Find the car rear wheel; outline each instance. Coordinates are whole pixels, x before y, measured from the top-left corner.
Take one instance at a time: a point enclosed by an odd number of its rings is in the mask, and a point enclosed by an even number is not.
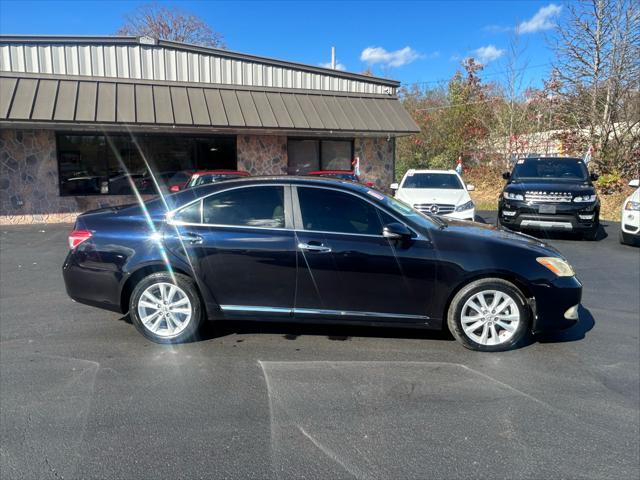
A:
[[[461,289],[454,297],[449,308],[447,321],[449,329],[456,339],[465,347],[473,350],[490,352],[507,350],[517,347],[528,334],[530,327],[530,311],[524,296],[516,286],[505,280],[494,278],[488,278],[472,282]]]
[[[200,298],[194,284],[187,276],[165,272],[159,272],[147,276],[137,284],[131,296],[129,310],[132,321],[138,330],[146,337],[157,343],[178,343],[186,341],[192,338],[198,330],[202,320],[203,313]]]

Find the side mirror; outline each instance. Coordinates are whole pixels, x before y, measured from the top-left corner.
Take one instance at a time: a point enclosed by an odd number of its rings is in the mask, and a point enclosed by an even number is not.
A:
[[[639,187],[640,185],[640,179],[634,179],[630,181],[628,185],[631,187]]]
[[[169,190],[173,193],[178,192],[182,189],[181,188],[179,185],[172,185]]]
[[[404,224],[396,222],[386,224],[383,228],[382,234],[384,238],[395,240],[406,240],[411,238],[412,233]]]
[[[390,186],[391,189],[394,190],[398,190],[399,188],[399,184],[397,183],[392,183]]]
[[[475,186],[471,184],[467,184],[466,187],[467,191],[473,191],[475,190]]]
[[[511,174],[510,172],[503,172],[502,177],[503,179],[508,180],[510,178]]]
[[[597,173],[592,173],[590,174],[590,178],[593,182],[594,181],[598,180],[599,176]]]

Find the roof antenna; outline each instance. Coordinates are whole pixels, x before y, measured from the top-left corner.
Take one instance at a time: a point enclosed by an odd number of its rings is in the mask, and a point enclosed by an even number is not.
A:
[[[331,69],[335,70],[336,68],[336,51],[335,46],[332,46],[331,49]]]

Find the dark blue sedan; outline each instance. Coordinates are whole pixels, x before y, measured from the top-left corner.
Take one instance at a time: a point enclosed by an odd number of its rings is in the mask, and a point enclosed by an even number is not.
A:
[[[447,329],[466,347],[483,351],[498,351],[517,347],[530,332],[568,328],[577,322],[582,287],[569,264],[556,250],[534,238],[482,224],[445,219],[420,213],[403,203],[367,186],[333,179],[301,177],[253,177],[194,188],[142,204],[91,211],[79,216],[69,239],[71,249],[62,268],[68,294],[77,302],[129,314],[136,328],[149,339],[163,343],[182,342],[192,337],[205,320],[238,319],[339,323]]]

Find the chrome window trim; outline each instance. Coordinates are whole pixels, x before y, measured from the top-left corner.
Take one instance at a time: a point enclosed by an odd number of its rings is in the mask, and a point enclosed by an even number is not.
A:
[[[228,228],[241,228],[265,230],[288,231],[292,231],[292,228],[286,227],[287,217],[286,209],[287,207],[287,195],[286,191],[289,184],[283,183],[238,185],[213,192],[184,204],[181,206],[166,213],[165,218],[168,225],[175,226],[188,226],[205,227]],[[249,226],[237,225],[215,224],[204,223],[204,199],[216,195],[233,190],[245,188],[252,188],[255,187],[283,187],[283,207],[285,210],[285,227],[269,227]],[[178,220],[174,220],[173,215],[197,202],[201,202],[200,208],[201,218],[201,223],[197,223],[183,222]]]
[[[270,307],[266,306],[253,306],[231,305],[220,305],[220,310],[225,311],[234,312],[275,313],[314,315],[347,316],[356,317],[381,318],[415,319],[416,320],[429,320],[430,317],[423,315],[362,311],[335,310],[325,309],[299,308]]]

